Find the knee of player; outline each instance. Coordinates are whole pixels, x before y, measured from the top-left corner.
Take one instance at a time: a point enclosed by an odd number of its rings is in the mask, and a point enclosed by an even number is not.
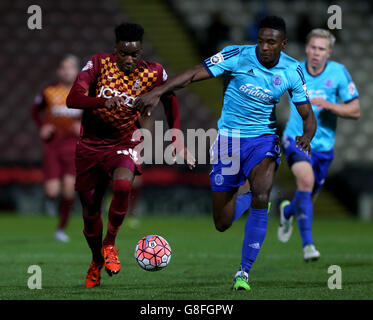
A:
[[[226,231],[232,224],[231,222],[220,220],[215,220],[215,227],[217,231],[222,232]]]
[[[114,180],[113,185],[113,192],[115,196],[126,196],[130,194],[132,186],[131,184],[132,183],[127,180],[121,179],[117,179],[119,180]]]
[[[56,198],[60,195],[61,191],[61,183],[60,179],[56,178],[54,178],[46,181],[44,187],[46,196],[50,198]]]
[[[231,225],[225,224],[215,224],[216,230],[220,232],[223,232],[227,230]]]
[[[57,189],[48,189],[48,187],[45,191],[46,196],[49,198],[55,199],[59,197],[60,193],[61,192]]]
[[[311,175],[303,175],[297,178],[297,180],[298,188],[304,191],[312,191],[314,184],[314,177]]]
[[[84,208],[83,206],[83,220],[88,221],[93,221],[101,219],[101,214],[100,210],[93,210],[90,208]]]

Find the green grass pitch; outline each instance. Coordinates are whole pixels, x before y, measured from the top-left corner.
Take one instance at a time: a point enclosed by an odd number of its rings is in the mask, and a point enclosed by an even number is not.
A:
[[[192,299],[214,300],[227,299],[373,299],[373,225],[352,219],[335,218],[319,218],[314,221],[314,238],[322,256],[319,261],[307,263],[303,261],[300,238],[297,226],[289,243],[283,244],[277,241],[278,217],[270,217],[267,236],[257,260],[250,274],[251,292],[234,292],[230,290],[233,276],[239,266],[245,218],[241,218],[226,232],[220,233],[214,229],[212,218],[206,217],[193,217],[151,216],[142,218],[140,229],[132,230],[124,224],[118,236],[116,245],[120,250],[121,272],[111,278],[104,271],[102,275],[101,286],[91,289],[84,289],[85,275],[92,258],[82,233],[82,218],[75,216],[70,220],[68,231],[72,241],[66,244],[56,242],[52,236],[56,222],[54,218],[42,216],[27,216],[0,214],[0,300],[67,299],[71,300],[107,299],[124,300],[157,299],[163,300]],[[134,260],[134,250],[138,239],[149,234],[160,234],[168,240],[172,249],[172,258],[168,267],[158,272],[148,272],[141,269]],[[27,286],[28,278],[32,275],[27,272],[29,265],[40,265],[42,272],[42,290],[30,290]],[[332,265],[339,265],[342,270],[342,289],[329,290],[328,285],[328,267]]]

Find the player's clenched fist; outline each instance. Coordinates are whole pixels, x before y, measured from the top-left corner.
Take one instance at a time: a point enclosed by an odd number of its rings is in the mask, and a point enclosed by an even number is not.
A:
[[[106,100],[104,106],[109,109],[114,109],[118,108],[122,106],[125,106],[125,100],[124,98],[119,96],[116,96]]]

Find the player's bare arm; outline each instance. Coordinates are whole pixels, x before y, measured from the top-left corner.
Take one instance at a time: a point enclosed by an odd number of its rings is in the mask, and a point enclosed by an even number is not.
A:
[[[137,98],[135,105],[143,114],[147,110],[154,108],[159,102],[162,95],[167,92],[183,88],[189,85],[190,83],[203,80],[210,78],[210,76],[207,71],[201,63],[172,78],[166,82],[162,85],[155,88],[149,92]]]
[[[318,106],[317,110],[323,109],[328,110],[340,117],[352,119],[356,119],[356,120],[360,118],[360,104],[359,99],[354,99],[354,100],[347,103],[341,104],[334,104],[325,100],[321,98],[315,98],[311,100],[311,104]]]
[[[302,152],[310,154],[311,150],[311,146],[310,145],[311,141],[315,134],[317,125],[315,116],[313,112],[312,108],[310,104],[306,104],[302,105],[296,106],[298,112],[302,118],[303,122],[303,135],[301,136],[297,136],[296,139],[297,146]]]

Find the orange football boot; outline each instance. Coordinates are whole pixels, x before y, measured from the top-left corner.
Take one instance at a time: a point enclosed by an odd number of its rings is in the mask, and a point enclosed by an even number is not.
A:
[[[93,261],[92,261],[88,271],[87,273],[85,285],[86,288],[90,288],[101,285],[100,284],[101,274],[101,270],[102,270],[104,263],[100,264]]]
[[[104,259],[104,264],[106,272],[111,276],[120,272],[121,266],[118,256],[119,250],[117,249],[112,245],[104,245],[102,248],[102,255]]]

